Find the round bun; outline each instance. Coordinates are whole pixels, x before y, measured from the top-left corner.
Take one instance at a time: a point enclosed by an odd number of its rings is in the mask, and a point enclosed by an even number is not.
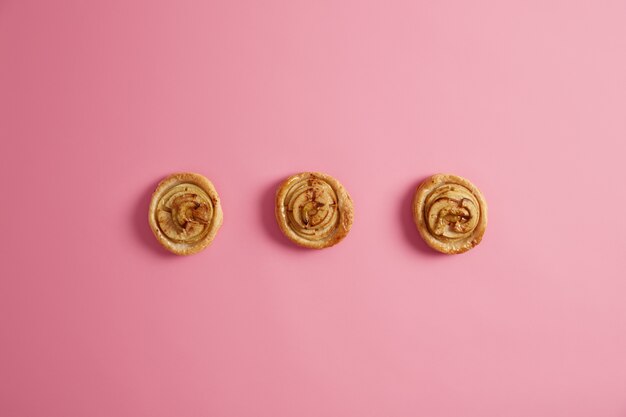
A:
[[[149,224],[155,236],[162,246],[178,255],[188,255],[196,253],[204,249],[211,243],[222,224],[223,218],[219,197],[212,183],[202,175],[193,173],[175,173],[163,179],[157,187],[152,196],[149,211]]]
[[[458,254],[468,251],[480,243],[487,226],[487,204],[480,191],[467,179],[451,174],[436,174],[422,182],[417,189],[413,203],[413,215],[418,231],[426,243],[435,250],[448,254]]]
[[[353,222],[353,203],[346,190],[336,179],[329,175],[317,172],[304,172],[288,177],[279,187],[276,194],[275,214],[278,224],[285,236],[300,246],[317,249],[327,248],[340,242],[349,232]]]

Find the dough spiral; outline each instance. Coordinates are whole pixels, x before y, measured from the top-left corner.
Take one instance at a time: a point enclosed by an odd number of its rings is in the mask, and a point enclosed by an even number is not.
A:
[[[283,233],[296,244],[310,248],[320,249],[332,246],[338,243],[348,234],[353,222],[353,206],[352,201],[345,189],[338,181],[329,175],[317,172],[305,172],[288,177],[281,185],[277,191],[275,212],[277,221]]]
[[[487,225],[487,205],[480,191],[469,181],[459,176],[448,174],[437,174],[424,181],[418,188],[413,203],[413,216],[418,229],[422,237],[429,246],[443,253],[454,254],[466,252],[480,243]]]
[[[151,228],[157,239],[165,248],[178,255],[187,255],[199,252],[211,243],[222,223],[223,217],[219,197],[212,183],[202,175],[191,173],[177,173],[167,177],[160,182],[152,197],[149,213],[149,221]]]

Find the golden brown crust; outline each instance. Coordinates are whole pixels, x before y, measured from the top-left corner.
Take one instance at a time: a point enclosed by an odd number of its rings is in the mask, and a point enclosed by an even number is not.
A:
[[[413,215],[418,231],[426,243],[435,250],[448,254],[458,254],[468,251],[480,243],[487,225],[487,204],[480,191],[467,179],[451,174],[436,174],[422,182],[417,189],[413,203]]]
[[[163,179],[157,187],[152,196],[149,211],[149,224],[157,240],[168,250],[178,255],[188,255],[196,253],[204,249],[211,243],[224,220],[219,197],[212,183],[205,177],[199,174],[191,173],[175,173]]]
[[[326,174],[317,172],[304,172],[288,177],[279,187],[276,194],[275,214],[278,224],[282,232],[291,240],[298,245],[309,248],[320,249],[332,246],[340,242],[349,232],[353,222],[354,212],[352,200],[342,185],[334,178]]]

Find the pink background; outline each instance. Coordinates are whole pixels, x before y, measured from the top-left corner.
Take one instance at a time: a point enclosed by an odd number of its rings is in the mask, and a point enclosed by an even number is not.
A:
[[[626,1],[360,1],[55,1],[1,0],[0,5],[0,91],[2,274],[0,282],[0,416],[5,417],[143,416],[282,417],[358,416],[495,417],[626,417],[626,162]],[[283,177],[301,170],[321,170],[336,176],[350,192],[357,208],[352,232],[339,246],[321,252],[295,248],[280,234],[273,216],[273,191]],[[201,254],[184,258],[170,255],[156,243],[146,223],[149,195],[161,177],[178,170],[200,171],[214,182],[223,200],[225,222],[213,245]],[[429,174],[444,171],[468,177],[484,192],[491,210],[484,243],[467,254],[449,257],[427,250],[412,223],[409,204],[416,184]]]

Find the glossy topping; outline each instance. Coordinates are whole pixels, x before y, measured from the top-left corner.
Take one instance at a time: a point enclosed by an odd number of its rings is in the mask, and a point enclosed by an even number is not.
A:
[[[204,190],[193,184],[187,183],[182,183],[171,188],[159,201],[157,207],[157,215],[158,225],[161,231],[171,240],[179,243],[183,242],[192,243],[199,241],[208,233],[213,213],[213,203]]]
[[[346,191],[337,180],[325,174],[319,173],[301,173],[288,178],[281,186],[277,192],[276,215],[279,225],[285,234],[296,243],[306,247],[319,248],[331,246],[339,242],[348,232],[352,224],[353,214],[352,202]]]
[[[423,182],[418,189],[414,201],[414,218],[419,231],[426,243],[435,249],[445,253],[462,253],[477,245],[481,241],[487,222],[487,206],[479,190],[466,179],[450,174],[437,174]]]
[[[171,175],[162,181],[153,195],[150,210],[150,224],[155,235],[161,244],[174,253],[184,255],[198,252],[206,247],[213,239],[222,222],[222,213],[217,193],[209,180],[199,174],[181,173]]]

